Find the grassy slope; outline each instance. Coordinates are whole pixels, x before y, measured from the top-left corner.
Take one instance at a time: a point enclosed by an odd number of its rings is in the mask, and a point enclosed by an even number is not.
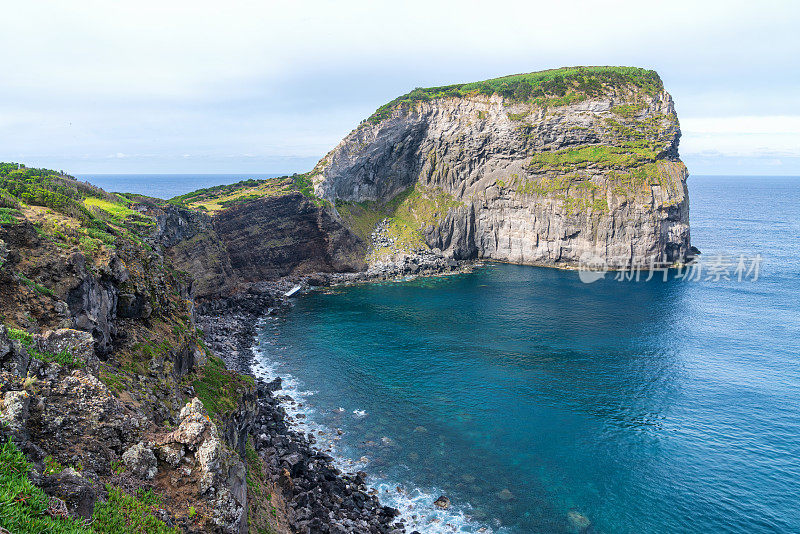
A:
[[[9,440],[0,445],[0,527],[10,532],[32,534],[130,534],[146,532],[156,534],[178,534],[178,528],[169,528],[154,515],[163,502],[162,498],[151,491],[141,492],[131,495],[118,488],[108,486],[109,495],[107,501],[97,503],[90,523],[70,518],[62,518],[47,512],[52,500],[40,489],[31,483],[28,477],[31,465],[14,443]]]
[[[435,224],[443,218],[450,209],[464,205],[439,188],[427,188],[417,185],[399,194],[387,202],[377,202],[373,201],[355,202],[337,201],[336,208],[344,221],[364,242],[369,243],[371,233],[379,222],[385,219],[389,220],[387,236],[395,240],[395,250],[369,250],[370,258],[375,259],[396,251],[409,251],[421,248],[428,248],[420,230]]]
[[[323,202],[314,195],[311,182],[312,173],[305,173],[273,178],[244,180],[233,184],[223,185],[200,189],[171,199],[170,203],[211,214],[244,203],[261,198],[283,195],[294,192],[299,192],[316,204],[320,206]]]
[[[460,97],[481,94],[487,95],[498,94],[511,101],[526,102],[555,106],[567,104],[578,101],[590,96],[601,94],[610,88],[621,86],[634,86],[652,95],[663,89],[663,83],[655,71],[632,67],[604,67],[567,67],[524,74],[510,75],[483,81],[427,88],[417,88],[382,106],[366,120],[372,123],[378,123],[391,115],[392,110],[399,106],[442,97]]]

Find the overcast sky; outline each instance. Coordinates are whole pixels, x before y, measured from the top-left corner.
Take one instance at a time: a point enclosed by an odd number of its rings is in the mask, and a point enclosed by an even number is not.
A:
[[[800,174],[800,1],[552,1],[376,1],[284,2],[190,1],[29,1],[4,3],[0,40],[0,159],[65,170],[71,173],[261,173],[305,171],[378,106],[412,88],[478,80],[504,75],[570,65],[631,65],[656,69],[674,98],[683,131],[681,154],[693,174]]]

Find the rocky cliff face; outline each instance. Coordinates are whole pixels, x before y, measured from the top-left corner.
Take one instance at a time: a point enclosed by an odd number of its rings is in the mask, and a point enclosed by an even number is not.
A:
[[[358,271],[365,267],[363,257],[364,245],[328,210],[315,204],[300,193],[293,192],[274,196],[266,196],[242,203],[216,213],[213,217],[193,210],[169,206],[153,209],[151,213],[159,222],[157,237],[171,263],[177,268],[190,274],[194,282],[193,293],[196,298],[203,299],[230,295],[243,284],[254,283],[290,275],[303,275],[320,272]]]
[[[156,199],[128,200],[51,171],[0,163],[0,442],[0,475],[6,488],[10,461],[21,462],[14,472],[26,473],[32,489],[15,501],[14,512],[1,514],[0,531],[21,532],[35,522],[93,519],[98,532],[165,532],[174,525],[184,532],[248,533],[248,506],[244,456],[248,433],[256,412],[254,379],[229,371],[208,349],[195,325],[191,278],[173,267],[155,237],[175,245],[200,233],[208,218],[176,210]],[[158,511],[137,499],[148,490],[165,497]],[[28,508],[30,501],[50,503],[49,511]],[[38,531],[67,530],[38,522]],[[130,515],[120,502],[137,503]]]
[[[395,216],[399,235],[410,228],[429,248],[438,248],[456,259],[481,258],[532,264],[576,264],[592,255],[616,268],[639,262],[678,263],[689,257],[689,203],[686,185],[687,170],[678,157],[679,126],[672,99],[654,72],[637,69],[589,69],[535,73],[462,86],[417,90],[384,107],[360,125],[316,166],[313,179],[315,194],[334,203],[346,221],[355,206],[388,207],[386,214]]]
[[[254,282],[273,279],[283,276],[309,274],[316,272],[352,271],[363,267],[363,260],[351,254],[357,244],[353,235],[334,218],[328,210],[321,209],[298,192],[286,195],[264,198],[222,211],[214,217],[214,227],[225,245],[234,271],[243,281]]]

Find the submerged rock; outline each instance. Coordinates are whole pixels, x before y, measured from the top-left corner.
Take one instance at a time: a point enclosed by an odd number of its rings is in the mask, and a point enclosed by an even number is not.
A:
[[[447,509],[449,508],[451,504],[449,498],[443,495],[441,496],[440,496],[435,500],[433,504],[437,507],[443,509]]]
[[[589,519],[584,515],[579,512],[575,511],[570,511],[567,515],[567,519],[570,526],[573,530],[578,532],[582,532],[589,528],[591,523]]]
[[[515,498],[512,492],[506,488],[506,489],[501,490],[497,495],[500,500],[505,501],[510,501],[514,499]]]

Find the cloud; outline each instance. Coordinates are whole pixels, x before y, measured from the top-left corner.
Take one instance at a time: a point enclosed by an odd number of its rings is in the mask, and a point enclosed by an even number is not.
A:
[[[800,157],[800,116],[785,115],[781,116],[691,117],[680,119],[683,136],[681,143],[681,153],[685,155],[749,157]]]
[[[506,74],[574,64],[626,64],[657,68],[676,101],[686,135],[681,149],[688,154],[714,150],[727,154],[795,153],[793,134],[748,129],[746,124],[703,123],[717,118],[793,114],[800,85],[800,3],[785,1],[670,1],[668,10],[663,3],[634,0],[599,2],[589,0],[496,2],[454,1],[315,0],[298,2],[257,1],[157,0],[43,0],[14,3],[4,10],[0,46],[3,81],[0,85],[0,160],[13,159],[68,168],[136,171],[136,166],[168,172],[201,172],[213,168],[232,171],[259,165],[293,165],[264,171],[299,171],[325,153],[375,108],[412,88],[488,78]],[[105,157],[120,152],[127,158]]]

